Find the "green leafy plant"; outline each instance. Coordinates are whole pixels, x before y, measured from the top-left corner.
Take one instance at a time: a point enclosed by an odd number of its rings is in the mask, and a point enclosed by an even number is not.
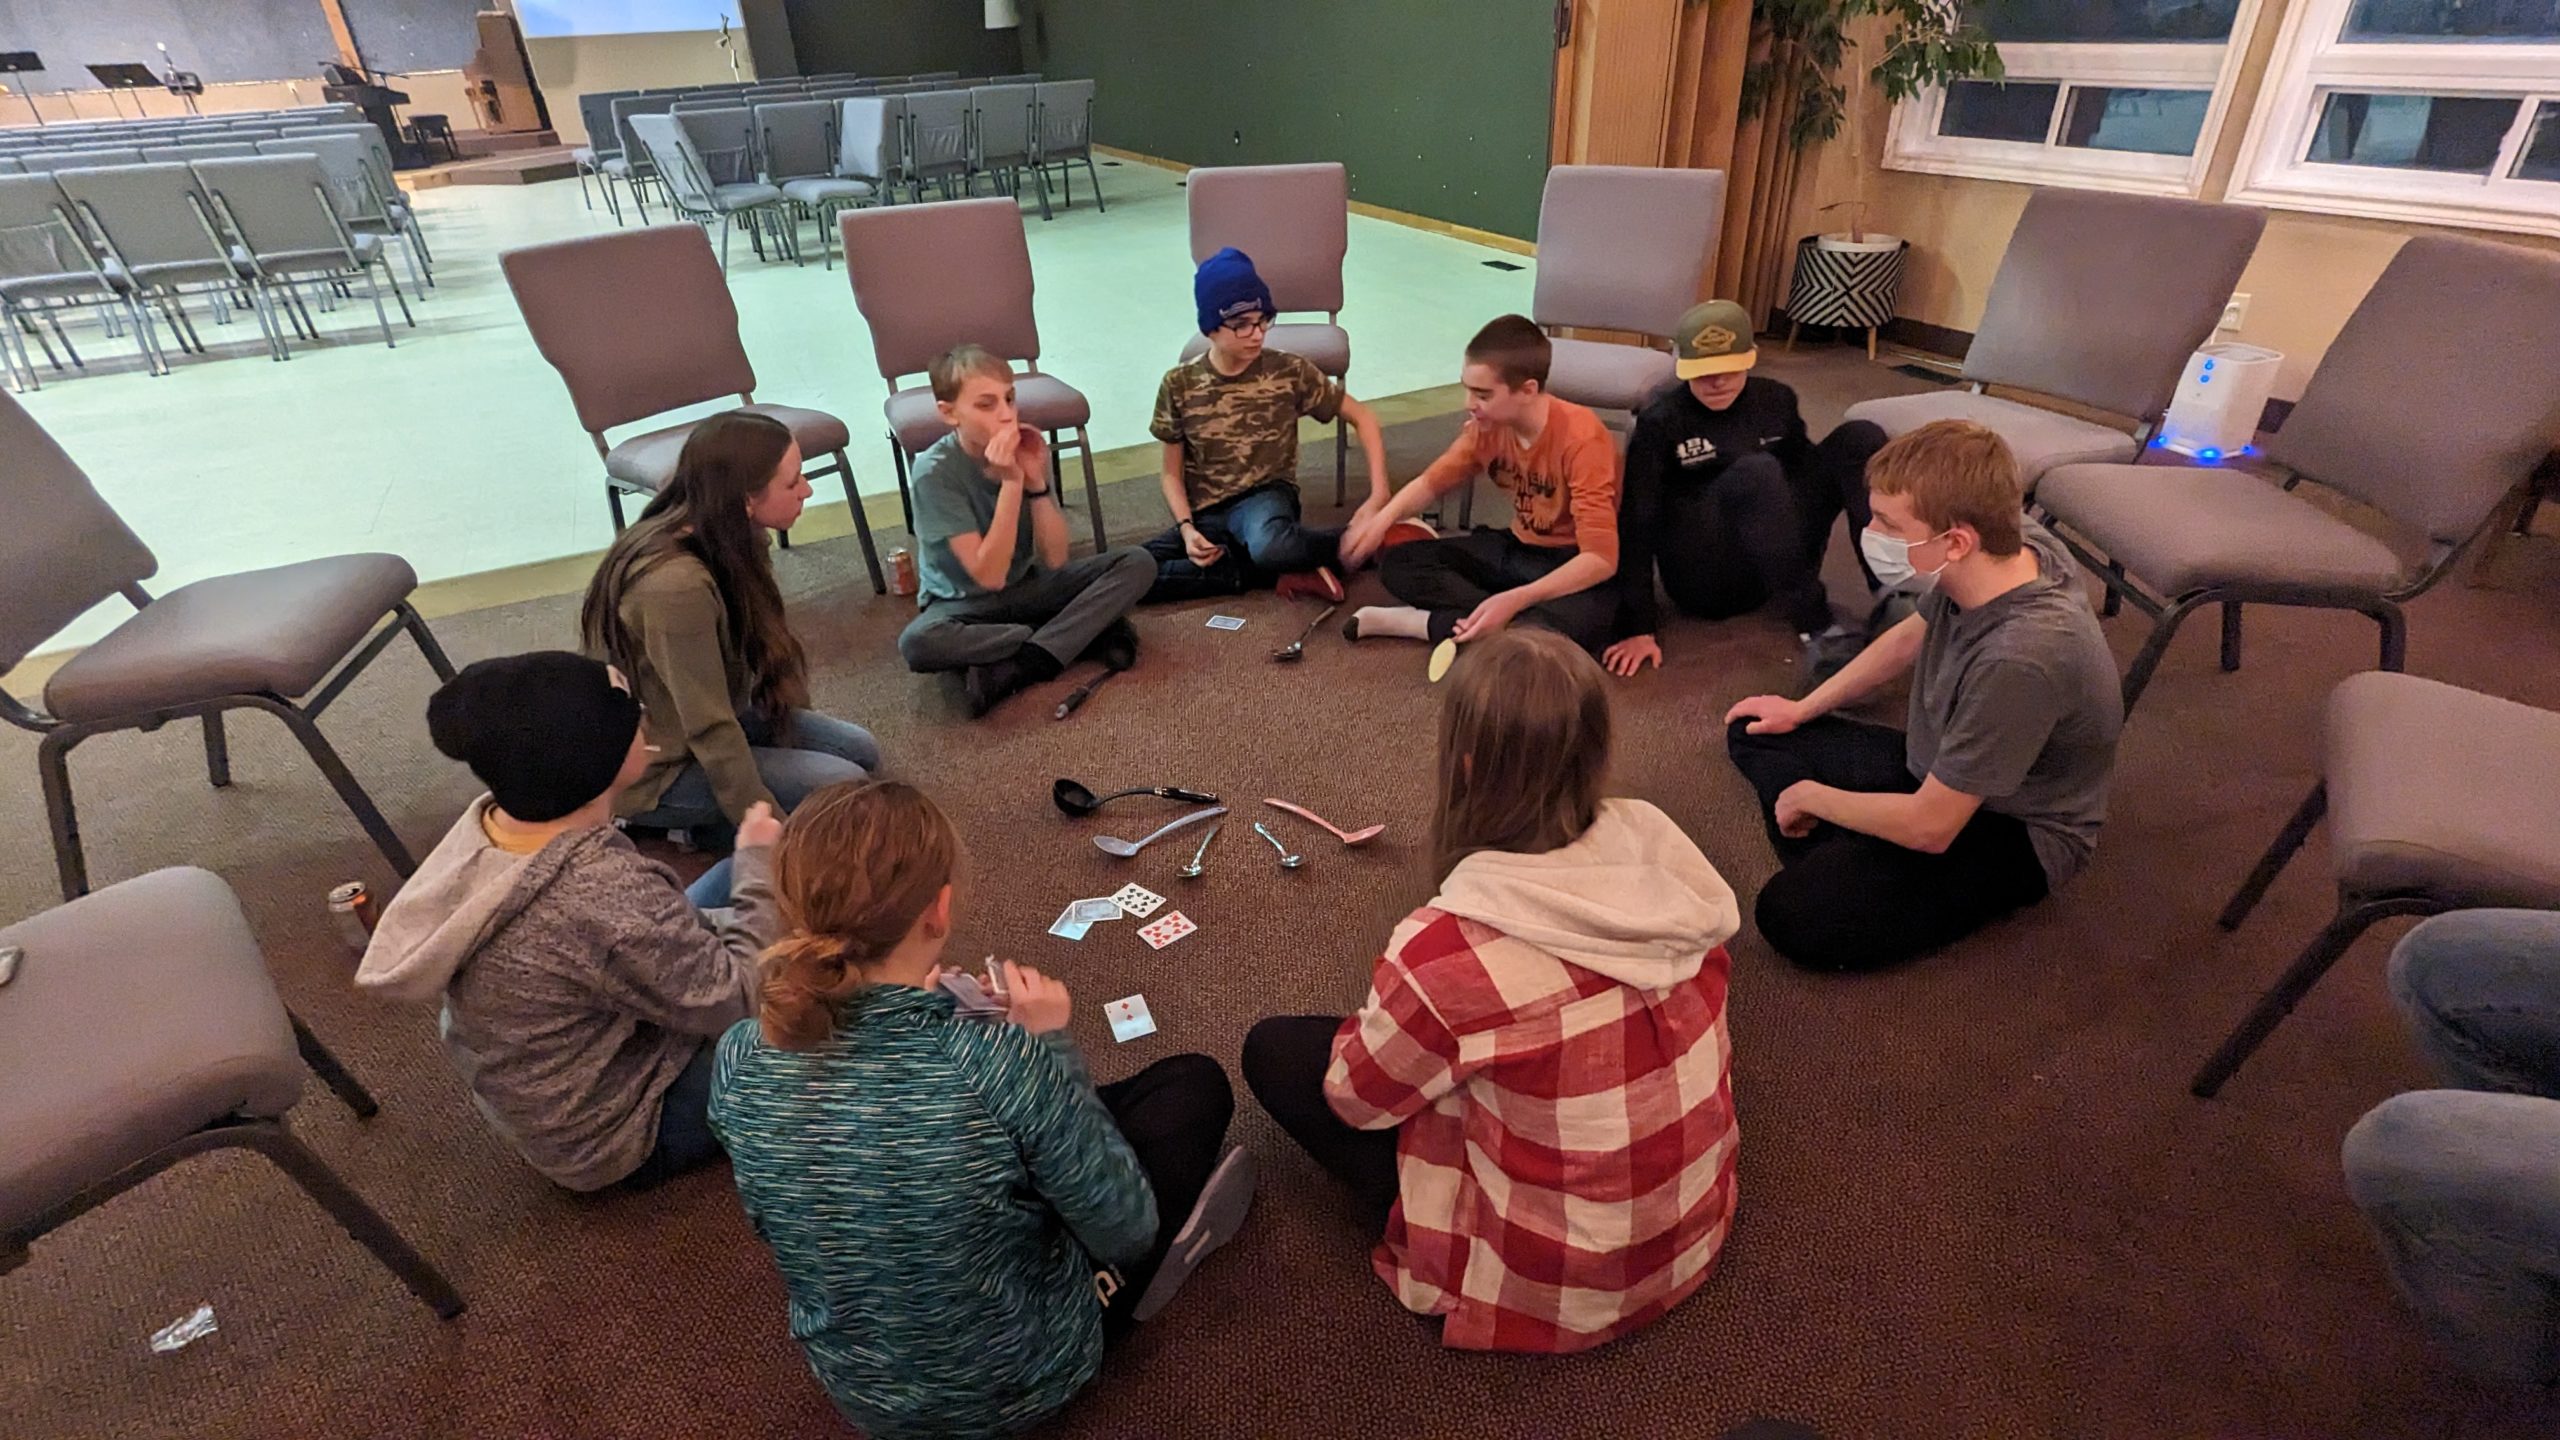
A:
[[[1850,132],[1854,156],[1863,160],[1864,108],[1870,90],[1896,104],[1961,79],[1998,79],[2005,73],[1995,43],[1967,19],[1956,0],[1753,0],[1753,51],[1742,82],[1741,109],[1746,119],[1762,117],[1781,94],[1794,97],[1785,121],[1787,143],[1802,151]],[[1853,198],[1820,209],[1850,208],[1852,239],[1864,239],[1865,166],[1853,165]],[[1883,31],[1873,63],[1850,64],[1862,43],[1850,33],[1859,20],[1881,16]]]

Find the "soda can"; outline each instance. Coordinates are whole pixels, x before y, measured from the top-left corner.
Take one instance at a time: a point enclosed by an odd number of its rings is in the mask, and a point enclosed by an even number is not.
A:
[[[342,938],[353,952],[361,954],[366,950],[378,918],[376,908],[367,888],[362,882],[348,882],[329,890],[327,898],[327,906]]]
[[[915,559],[911,550],[905,547],[898,547],[887,553],[886,560],[889,573],[888,583],[890,594],[902,596],[911,596],[918,592],[919,581]]]

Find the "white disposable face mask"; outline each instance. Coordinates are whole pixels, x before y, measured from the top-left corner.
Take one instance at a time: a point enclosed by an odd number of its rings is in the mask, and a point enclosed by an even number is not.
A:
[[[1917,545],[1945,538],[1951,531],[1931,536],[1920,542],[1905,541],[1870,528],[1860,531],[1860,550],[1880,584],[1888,588],[1896,587],[1921,574],[1931,579],[1945,569],[1948,560],[1930,572],[1918,572],[1910,560],[1910,552]]]

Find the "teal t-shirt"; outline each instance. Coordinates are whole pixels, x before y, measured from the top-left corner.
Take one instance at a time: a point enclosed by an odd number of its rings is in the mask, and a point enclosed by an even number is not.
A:
[[[956,432],[936,442],[914,460],[910,481],[918,554],[920,607],[936,599],[971,599],[995,593],[1025,580],[1036,564],[1032,505],[1028,496],[1020,506],[1013,555],[1002,587],[981,586],[958,561],[950,542],[954,536],[985,534],[992,524],[1001,488],[965,450]]]

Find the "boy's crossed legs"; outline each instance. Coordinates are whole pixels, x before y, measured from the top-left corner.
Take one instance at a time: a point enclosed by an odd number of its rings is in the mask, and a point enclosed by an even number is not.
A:
[[[1151,602],[1178,602],[1237,594],[1320,569],[1339,571],[1341,527],[1312,527],[1302,523],[1299,494],[1293,483],[1272,482],[1194,512],[1193,523],[1203,537],[1226,552],[1213,564],[1204,568],[1191,559],[1179,525],[1148,541],[1144,548],[1157,564],[1154,584],[1145,597]]]
[[[1057,569],[1034,574],[1015,586],[987,596],[930,601],[899,637],[899,652],[914,672],[928,673],[1002,664],[1036,648],[1050,663],[1048,674],[1063,672],[1138,601],[1155,577],[1155,565],[1144,551],[1126,547],[1074,560]]]

